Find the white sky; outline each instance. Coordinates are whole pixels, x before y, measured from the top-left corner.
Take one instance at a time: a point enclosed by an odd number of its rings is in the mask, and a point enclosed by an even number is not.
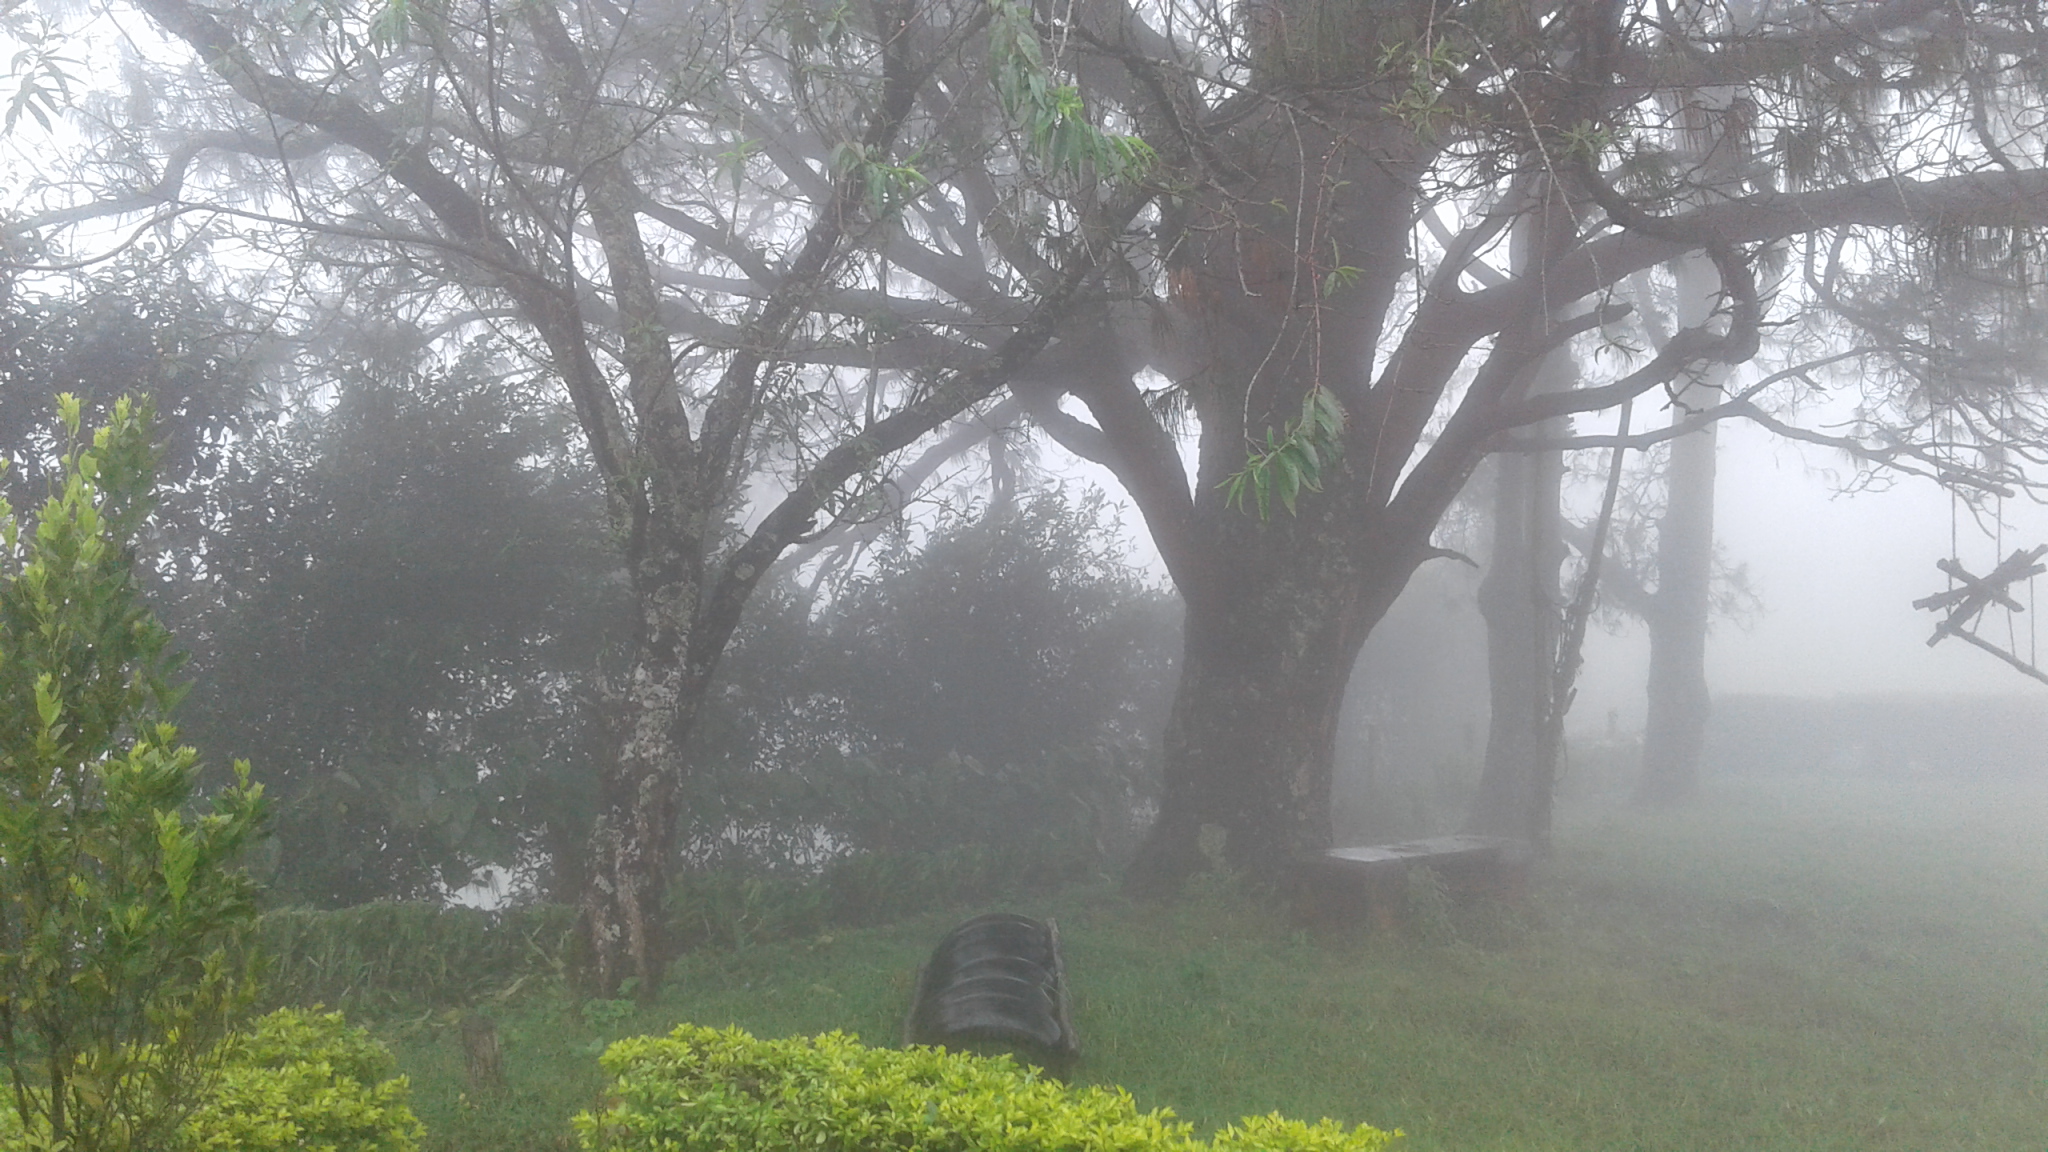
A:
[[[1948,587],[1933,563],[1950,552],[1950,497],[1925,481],[1903,481],[1887,491],[1837,495],[1843,469],[1838,455],[1812,446],[1788,444],[1743,421],[1723,426],[1717,492],[1717,542],[1728,562],[1746,565],[1766,611],[1748,630],[1725,621],[1717,624],[1709,642],[1709,683],[1716,693],[1834,694],[1880,692],[2048,695],[2048,688],[2019,674],[1991,656],[1952,639],[1927,648],[1935,616],[1911,607],[1911,601]],[[1618,707],[1624,726],[1640,725],[1647,644],[1639,632],[1616,637],[1597,632],[1589,638],[1585,680],[1576,714],[1583,723]],[[2004,552],[2048,542],[2048,510],[2017,499],[2006,503]],[[1980,574],[1992,565],[1996,544],[1965,512],[1956,532],[1963,566]],[[2030,640],[2025,615],[2013,619],[2022,656]],[[2002,634],[2007,620],[2001,611],[1987,616],[1986,635]],[[2041,577],[2041,610],[2048,613],[2048,576]],[[2038,637],[2048,660],[2048,622]]]

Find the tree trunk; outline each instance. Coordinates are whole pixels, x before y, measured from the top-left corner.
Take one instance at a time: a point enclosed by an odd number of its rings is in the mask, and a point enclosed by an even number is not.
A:
[[[1487,627],[1490,701],[1488,742],[1483,772],[1467,823],[1468,831],[1540,842],[1547,839],[1560,744],[1554,738],[1555,711],[1565,704],[1554,698],[1563,599],[1559,571],[1566,554],[1561,503],[1564,471],[1562,450],[1502,453],[1496,456],[1492,554],[1479,593],[1479,607]],[[1567,348],[1546,355],[1534,373],[1532,394],[1556,394],[1571,390],[1578,382],[1577,365]],[[1513,256],[1517,267],[1533,266],[1540,229],[1532,219],[1517,226]],[[1534,429],[1539,436],[1562,437],[1568,430],[1564,421],[1552,419]]]
[[[1547,735],[1560,616],[1559,570],[1564,551],[1560,505],[1563,469],[1561,452],[1506,453],[1495,457],[1495,492],[1492,554],[1479,593],[1480,612],[1487,625],[1490,709],[1485,765],[1466,827],[1481,834],[1540,840],[1548,832],[1548,795],[1555,774]]]
[[[1712,423],[1673,441],[1668,465],[1666,509],[1659,523],[1656,567],[1658,584],[1646,617],[1651,643],[1642,772],[1636,793],[1638,803],[1671,803],[1685,800],[1697,791],[1700,758],[1711,707],[1705,663],[1712,572],[1717,425]],[[1720,279],[1709,261],[1697,256],[1674,262],[1677,321],[1681,326],[1699,324],[1719,303]],[[1716,365],[1678,394],[1673,419],[1721,403],[1728,368]]]
[[[582,900],[582,913],[590,949],[589,981],[602,994],[630,988],[646,997],[658,989],[669,955],[664,910],[668,872],[674,858],[680,740],[675,733],[684,709],[670,677],[659,677],[643,662],[625,693],[624,726],[629,731],[617,759],[600,770],[600,811],[593,826]]]
[[[1642,773],[1635,796],[1640,803],[1671,803],[1685,800],[1697,791],[1700,761],[1711,704],[1705,666],[1713,545],[1716,424],[1673,440],[1667,475],[1667,508],[1659,524],[1657,559],[1658,587],[1646,618],[1651,644]],[[1696,387],[1688,403],[1702,404]]]
[[[1659,526],[1657,558],[1658,586],[1647,620],[1651,643],[1642,772],[1636,793],[1637,803],[1666,804],[1686,800],[1697,791],[1700,759],[1712,703],[1704,667],[1712,575],[1717,426],[1711,423],[1672,442],[1667,478],[1667,507]],[[1738,187],[1751,150],[1738,88],[1712,87],[1673,92],[1677,152],[1710,181],[1692,198],[1705,201]],[[1675,317],[1679,328],[1703,323],[1720,305],[1727,286],[1706,256],[1696,253],[1670,263],[1675,280]],[[1730,369],[1714,364],[1675,395],[1673,420],[1720,403]],[[1733,5],[1724,11],[1734,33],[1753,28],[1761,12],[1753,5]],[[1695,3],[1681,9],[1689,19],[1713,20],[1714,7]]]
[[[671,954],[667,937],[665,901],[669,871],[675,859],[678,794],[685,742],[703,701],[710,668],[695,676],[685,655],[692,628],[701,553],[687,533],[668,529],[664,516],[647,517],[630,561],[639,615],[633,662],[622,682],[608,686],[606,706],[613,724],[615,756],[600,762],[600,802],[583,883],[582,912],[590,950],[589,979],[600,994],[611,995],[628,986],[645,998],[657,991]]]
[[[668,872],[676,847],[676,755],[681,741],[666,733],[678,708],[644,701],[628,724],[632,732],[618,758],[600,773],[600,811],[590,834],[590,861],[584,885],[584,926],[590,935],[590,983],[602,993],[631,987],[643,994],[653,994],[669,961],[664,904],[668,895]],[[667,691],[657,683],[628,690],[633,698]]]
[[[1247,578],[1230,581],[1221,594],[1189,597],[1179,683],[1164,736],[1165,778],[1160,814],[1143,841],[1129,879],[1134,892],[1167,896],[1203,864],[1196,843],[1204,824],[1223,828],[1225,853],[1233,866],[1262,879],[1277,877],[1293,862],[1329,848],[1337,723],[1346,684],[1365,636],[1391,603],[1415,566],[1411,558],[1392,552],[1362,570],[1339,550],[1275,546]],[[1279,536],[1313,537],[1298,524],[1274,525]]]

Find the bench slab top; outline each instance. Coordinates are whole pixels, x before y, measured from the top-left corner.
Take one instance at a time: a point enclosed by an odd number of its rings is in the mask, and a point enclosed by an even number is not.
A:
[[[1528,846],[1517,840],[1487,836],[1458,834],[1388,844],[1331,849],[1324,856],[1332,862],[1359,864],[1409,863],[1450,858],[1474,858],[1495,856],[1513,860],[1527,852]]]

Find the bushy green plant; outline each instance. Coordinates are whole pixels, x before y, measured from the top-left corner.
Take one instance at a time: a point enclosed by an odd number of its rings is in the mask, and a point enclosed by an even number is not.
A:
[[[845,1033],[762,1041],[740,1030],[682,1025],[666,1037],[640,1037],[617,1042],[602,1057],[613,1101],[603,1112],[582,1112],[575,1122],[585,1152],[809,1152],[820,1147],[859,1152],[912,1148],[925,1152],[1348,1152],[1375,1152],[1400,1135],[1326,1120],[1313,1124],[1272,1116],[1247,1118],[1204,1143],[1168,1110],[1140,1111],[1127,1091],[1096,1086],[1072,1088],[1021,1068],[1006,1057],[983,1057],[923,1047],[900,1051],[870,1048]]]
[[[979,846],[1073,860],[1085,870],[1113,869],[1133,848],[1157,769],[1148,750],[1171,689],[1178,609],[1129,567],[1099,505],[1049,494],[969,519],[947,517],[928,535],[894,535],[825,601],[815,588],[790,580],[765,585],[753,601],[692,742],[682,838],[685,866],[702,871],[742,866],[807,872],[841,855],[897,856]]]
[[[409,1081],[396,1075],[392,1055],[361,1029],[348,1025],[341,1014],[282,1010],[261,1018],[250,1032],[233,1035],[223,1046],[224,1066],[218,1085],[185,1122],[177,1148],[184,1152],[414,1152],[423,1129],[409,1107]]]
[[[232,1034],[217,1047],[220,1074],[175,1132],[151,1147],[188,1152],[414,1152],[422,1127],[409,1108],[409,1082],[393,1075],[395,1063],[389,1053],[363,1030],[347,1025],[341,1014],[282,1010],[258,1019],[248,1031]],[[0,1146],[11,1150],[27,1142],[18,1117],[10,1110],[0,1110]]]
[[[169,636],[140,602],[134,542],[151,505],[154,459],[149,405],[117,402],[108,425],[83,438],[80,402],[59,397],[63,443],[58,485],[27,532],[0,501],[0,1060],[21,1145],[74,1152],[161,1147],[217,1070],[217,1043],[249,1001],[253,986],[239,941],[255,917],[254,886],[234,862],[260,831],[265,806],[243,763],[206,815],[190,814],[199,772],[196,755],[162,719],[176,699]]]

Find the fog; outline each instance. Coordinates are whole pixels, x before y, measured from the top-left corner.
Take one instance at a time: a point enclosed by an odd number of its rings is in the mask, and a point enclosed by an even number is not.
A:
[[[2024,496],[2004,501],[2004,553],[1985,523],[1931,482],[1907,478],[1872,490],[1844,492],[1857,473],[1840,454],[1820,447],[1788,443],[1755,426],[1732,420],[1721,430],[1715,543],[1726,563],[1745,567],[1763,609],[1750,622],[1715,621],[1708,649],[1708,669],[1715,693],[1815,696],[1880,693],[2018,696],[2048,702],[2048,686],[2029,679],[1987,654],[1953,640],[1927,646],[1938,615],[1913,608],[1911,602],[1949,587],[1934,561],[1949,555],[1953,523],[1962,567],[1981,575],[2014,550],[2048,542],[2048,513]],[[1585,725],[1617,708],[1628,725],[1640,726],[1647,645],[1640,631],[1596,632],[1590,635],[1577,724]],[[2024,658],[2035,635],[2025,614],[2010,621]],[[1987,614],[1985,631],[2006,645],[2005,612]],[[2042,642],[2048,645],[2048,625],[2040,625]],[[2022,584],[2016,598],[2028,604]]]
[[[1834,0],[643,0],[30,0],[0,8],[0,629],[0,1144],[122,1152],[305,1144],[330,1091],[367,1093],[353,1152],[614,1152],[920,1148],[1246,1152],[1426,1151],[2038,1152],[2048,1110],[2048,685],[2032,579],[1987,609],[1936,561],[1981,574],[2048,535],[2048,27],[2039,5]],[[1935,594],[1968,603],[1968,633],[1932,645]]]

